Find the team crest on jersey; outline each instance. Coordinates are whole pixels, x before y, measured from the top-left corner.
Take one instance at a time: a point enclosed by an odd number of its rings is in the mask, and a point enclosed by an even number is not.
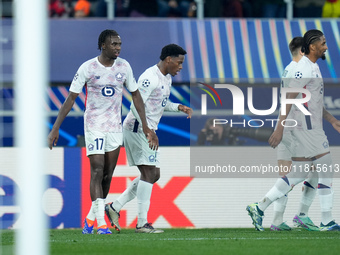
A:
[[[122,81],[124,76],[122,73],[118,72],[115,76],[117,81]]]
[[[282,73],[282,77],[286,77],[286,76],[288,72],[288,70],[284,70],[283,75]]]
[[[98,79],[96,80],[100,79],[100,76],[95,76],[95,79]]]
[[[329,146],[328,142],[326,140],[323,144],[324,149],[325,148],[328,148]]]
[[[94,145],[93,144],[89,144],[88,146],[88,150],[91,151],[93,151]]]
[[[73,80],[76,81],[78,79],[79,75],[80,74],[76,73]]]
[[[295,78],[297,79],[301,79],[303,75],[302,74],[300,71],[297,71],[295,74]]]
[[[147,79],[144,79],[142,82],[142,86],[145,87],[149,87],[150,83],[151,82]]]
[[[155,157],[156,156],[153,155],[149,156],[149,162],[155,162]]]

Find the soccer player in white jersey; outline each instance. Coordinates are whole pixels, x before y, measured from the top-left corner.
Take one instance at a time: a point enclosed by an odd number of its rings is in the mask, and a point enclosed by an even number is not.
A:
[[[310,171],[308,178],[303,184],[302,192],[302,196],[300,204],[299,213],[294,217],[293,221],[296,226],[311,230],[320,230],[311,220],[308,216],[309,207],[311,206],[315,196],[318,179],[318,175],[316,171]],[[291,159],[294,152],[293,143],[293,139],[289,128],[286,127],[283,131],[282,139],[280,143],[277,147],[277,154],[278,164],[283,171],[279,173],[281,177],[289,172],[291,167]],[[287,88],[289,81],[295,76],[295,69],[298,63],[303,56],[301,49],[303,46],[303,37],[294,37],[288,46],[292,55],[292,60],[286,67],[283,73],[281,83],[281,88]],[[292,229],[283,221],[283,217],[288,199],[288,193],[286,195],[278,199],[273,202],[274,212],[273,222],[270,229],[274,231],[288,231]],[[288,126],[295,123],[289,123],[289,119],[293,118],[290,113],[287,118]]]
[[[146,140],[142,132],[142,127],[140,121],[133,113],[135,108],[132,103],[131,109],[123,123],[124,143],[126,150],[128,161],[130,166],[137,166],[140,171],[141,175],[133,180],[129,186],[115,202],[105,205],[105,212],[113,225],[120,230],[118,219],[121,208],[128,202],[137,196],[138,210],[138,220],[135,233],[162,233],[164,230],[155,229],[147,220],[147,216],[150,204],[150,199],[153,185],[160,177],[160,158],[159,149],[155,151],[150,150]],[[171,44],[164,47],[161,52],[160,61],[155,65],[147,69],[138,79],[139,90],[143,99],[145,106],[145,112],[148,125],[152,130],[157,130],[159,122],[164,111],[169,111],[176,112],[181,111],[187,114],[189,119],[192,113],[192,109],[186,106],[170,102],[169,99],[172,81],[171,76],[175,76],[182,68],[185,57],[186,51],[176,44]]]
[[[334,220],[332,216],[333,196],[332,186],[333,168],[328,141],[323,129],[322,122],[322,118],[330,122],[334,128],[340,133],[340,121],[330,114],[324,107],[323,100],[324,88],[321,73],[316,62],[319,58],[325,59],[325,53],[328,48],[325,37],[321,31],[313,29],[308,31],[304,35],[304,43],[303,50],[305,54],[297,65],[295,72],[295,77],[289,83],[289,87],[294,88],[305,88],[310,92],[311,96],[310,100],[304,105],[311,115],[306,115],[295,105],[287,104],[286,111],[286,115],[281,114],[277,128],[273,133],[269,140],[270,145],[274,148],[281,142],[284,127],[282,123],[290,112],[291,112],[298,125],[291,131],[294,141],[295,157],[292,158],[292,171],[284,177],[279,179],[260,202],[252,204],[247,206],[247,210],[257,230],[263,231],[262,223],[264,212],[269,205],[286,194],[297,184],[303,181],[307,176],[311,166],[313,164],[319,176],[318,191],[321,209],[321,218],[320,231],[340,231],[340,227]],[[292,92],[287,94],[287,99],[294,99],[300,94]]]
[[[68,96],[60,109],[58,116],[52,129],[48,137],[49,148],[56,146],[59,136],[59,129],[63,121],[72,108],[77,97],[85,85],[86,89],[86,97],[84,119],[84,130],[87,156],[89,157],[91,169],[90,192],[92,202],[92,206],[85,220],[82,234],[92,234],[95,219],[98,225],[97,234],[112,234],[107,226],[104,217],[105,199],[109,191],[110,185],[119,154],[120,148],[123,142],[121,111],[122,107],[122,93],[124,85],[132,94],[132,98],[140,117],[142,123],[144,123],[142,132],[151,149],[158,147],[158,138],[148,127],[146,123],[144,104],[141,97],[129,63],[125,60],[118,57],[121,50],[121,39],[117,32],[113,30],[105,30],[99,35],[98,42],[98,48],[101,52],[99,56],[91,59],[82,64],[79,68],[71,84]]]

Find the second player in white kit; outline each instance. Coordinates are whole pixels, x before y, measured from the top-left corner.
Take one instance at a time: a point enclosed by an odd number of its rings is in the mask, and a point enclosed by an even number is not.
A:
[[[135,108],[132,103],[131,109],[123,123],[124,144],[128,160],[130,166],[137,166],[140,171],[141,175],[135,179],[118,199],[110,204],[106,205],[106,213],[113,225],[119,226],[118,217],[119,219],[119,212],[125,204],[137,196],[138,210],[138,220],[136,228],[136,233],[160,233],[164,231],[156,229],[147,221],[147,216],[150,204],[150,199],[153,185],[160,177],[160,160],[159,149],[156,151],[151,151],[142,132],[142,128],[138,115],[134,114]],[[156,131],[160,120],[164,111],[181,111],[187,114],[190,119],[192,112],[192,108],[183,105],[170,102],[169,99],[171,88],[172,80],[171,76],[175,76],[182,68],[186,51],[179,46],[174,44],[164,46],[162,50],[159,63],[149,68],[142,74],[138,80],[139,90],[144,102],[147,123],[150,128]]]

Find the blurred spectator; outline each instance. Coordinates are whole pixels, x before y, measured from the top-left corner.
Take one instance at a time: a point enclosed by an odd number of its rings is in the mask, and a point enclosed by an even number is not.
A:
[[[340,0],[326,0],[325,4],[324,4],[322,13],[322,17],[329,18],[336,18],[340,17]]]
[[[11,0],[2,0],[2,3],[0,3],[2,8],[1,9],[1,17],[13,17],[13,1]]]
[[[88,0],[78,0],[75,5],[74,8],[74,17],[77,18],[87,17],[90,16],[91,4]]]
[[[283,0],[261,0],[260,3],[262,6],[262,17],[267,18],[286,18],[286,2]]]
[[[220,8],[223,6],[223,0],[212,0],[208,1],[205,1],[204,6],[204,16],[208,18],[211,17],[222,17],[222,9],[224,8]]]
[[[130,0],[129,9],[129,16],[134,17],[157,17],[158,10],[157,1],[158,0],[142,0],[144,1],[138,0]]]
[[[239,18],[243,17],[243,9],[242,5],[241,0],[225,0],[223,5],[222,16],[225,17],[239,17]]]
[[[118,17],[124,17],[128,16],[129,12],[129,10],[130,0],[115,0],[115,16]],[[94,16],[99,17],[107,17],[107,2],[104,0],[98,0],[94,13]]]
[[[158,17],[188,17],[188,16],[189,11],[194,5],[194,0],[157,0],[158,8]],[[191,14],[189,14],[189,15],[193,15]]]
[[[204,4],[205,12],[205,17],[253,17],[252,14],[252,9],[251,0],[208,0],[210,1],[205,1],[205,6]]]
[[[73,10],[72,1],[70,0],[49,0],[49,17],[72,17],[73,15]]]
[[[312,17],[319,18],[317,17],[322,17],[322,10],[325,3],[325,0],[295,0],[294,3],[294,17],[301,18]]]

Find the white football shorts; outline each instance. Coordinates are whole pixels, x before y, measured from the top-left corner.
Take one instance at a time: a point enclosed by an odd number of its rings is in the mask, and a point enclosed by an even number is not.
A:
[[[87,156],[97,154],[105,154],[105,152],[109,152],[114,150],[123,145],[123,133],[106,133],[95,131],[88,131],[90,132],[85,132],[85,140],[86,150]]]
[[[283,135],[282,139],[280,143],[277,147],[277,160],[280,160],[291,161],[291,159],[293,155],[293,151],[294,151],[292,147],[293,146],[293,142],[292,137],[290,132],[284,132]]]
[[[146,138],[144,133],[133,132],[123,128],[124,144],[129,165],[132,166],[145,165],[149,165],[153,166],[160,167],[160,150],[155,151],[150,149],[147,138]]]
[[[330,151],[329,144],[327,137],[325,134],[324,130],[320,129],[315,129],[313,130],[295,130],[291,131],[294,145],[294,151],[295,157],[300,157],[311,158],[316,156]]]

